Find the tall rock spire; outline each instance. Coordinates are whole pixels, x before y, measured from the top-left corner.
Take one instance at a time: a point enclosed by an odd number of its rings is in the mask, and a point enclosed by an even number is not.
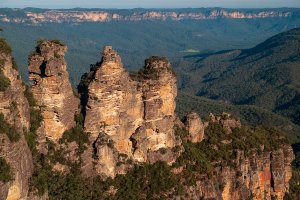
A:
[[[97,141],[94,146],[97,152],[99,158],[99,162],[96,168],[99,174],[103,173],[111,176],[115,176],[115,152],[118,154],[124,154],[130,157],[132,156],[132,143],[130,139],[131,136],[142,123],[144,114],[142,96],[142,91],[139,90],[137,82],[133,81],[123,67],[120,56],[113,50],[111,46],[106,46],[103,51],[102,63],[99,68],[96,69],[94,77],[88,86],[88,99],[86,107],[85,125],[84,123],[85,131],[89,133],[93,141]],[[104,140],[107,142],[98,142]]]
[[[176,106],[175,99],[177,95],[176,77],[171,68],[170,62],[165,58],[153,56],[146,60],[144,69],[142,73],[142,80],[141,82],[143,90],[144,114],[144,121],[143,126],[140,127],[132,137],[135,142],[134,151],[134,158],[140,162],[144,162],[148,160],[149,154],[163,148],[165,149],[175,147],[175,141],[174,130],[175,110]],[[167,161],[171,161],[173,159],[168,158]]]
[[[64,57],[67,47],[57,41],[46,40],[41,42],[37,47],[35,52],[29,57],[29,78],[32,82],[31,87],[34,96],[37,101],[37,103],[41,108],[43,118],[42,127],[37,131],[46,136],[46,137],[53,141],[59,140],[64,132],[65,131],[75,126],[74,116],[78,109],[79,101],[74,95],[69,79],[69,75],[67,71],[67,65]]]

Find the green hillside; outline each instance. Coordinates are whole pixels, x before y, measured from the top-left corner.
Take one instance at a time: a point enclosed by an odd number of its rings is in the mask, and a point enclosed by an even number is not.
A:
[[[300,27],[274,36],[253,48],[244,50],[234,50],[208,55],[199,55],[187,57],[178,64],[182,67],[178,70],[182,78],[181,87],[183,91],[217,100],[221,100],[230,104],[243,105],[254,105],[281,115],[290,119],[295,123],[300,124]]]

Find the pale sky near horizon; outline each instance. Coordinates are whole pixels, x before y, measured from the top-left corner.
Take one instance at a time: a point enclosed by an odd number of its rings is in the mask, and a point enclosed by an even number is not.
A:
[[[238,8],[265,8],[288,7],[300,7],[300,0],[0,0],[0,7],[22,8],[27,7],[50,8],[73,8],[77,7],[88,8],[136,8],[140,7],[145,8],[168,8],[207,7],[215,7]]]

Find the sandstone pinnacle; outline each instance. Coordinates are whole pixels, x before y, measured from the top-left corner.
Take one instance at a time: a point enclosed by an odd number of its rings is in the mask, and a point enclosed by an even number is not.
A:
[[[32,82],[31,87],[34,97],[41,108],[43,119],[42,126],[39,130],[39,137],[43,135],[53,141],[58,141],[64,132],[75,126],[74,116],[78,109],[79,104],[79,100],[74,96],[72,87],[69,80],[69,75],[67,71],[67,65],[64,57],[67,47],[57,41],[50,40],[46,40],[40,42],[35,51],[29,58],[29,78]]]

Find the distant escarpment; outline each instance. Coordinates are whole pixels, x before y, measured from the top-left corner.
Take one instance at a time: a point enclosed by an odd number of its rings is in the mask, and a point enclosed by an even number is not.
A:
[[[280,9],[236,9],[214,8],[190,9],[137,9],[119,10],[87,9],[54,10],[28,8],[28,9],[11,10],[11,12],[18,12],[14,15],[7,13],[7,10],[0,10],[0,21],[6,22],[25,23],[31,23],[35,24],[44,23],[61,23],[66,22],[70,23],[95,22],[100,22],[100,23],[112,21],[135,21],[158,20],[206,20],[226,18],[231,19],[241,19],[274,18],[285,18],[295,16],[299,13],[299,9],[288,9],[284,8]]]
[[[29,57],[29,65],[30,87],[25,88],[13,66],[13,61],[9,53],[1,53],[1,63],[0,112],[0,135],[1,139],[0,150],[0,200],[31,199],[39,200],[54,199],[226,199],[230,200],[247,199],[267,199],[276,198],[282,200],[289,189],[289,181],[292,175],[291,163],[295,157],[286,139],[276,130],[271,128],[242,126],[240,120],[227,113],[216,115],[211,114],[205,119],[201,119],[197,113],[191,112],[181,121],[175,113],[177,92],[176,77],[167,58],[154,56],[146,60],[144,68],[136,73],[128,73],[124,68],[119,55],[111,46],[104,47],[101,61],[92,66],[90,72],[84,74],[78,88],[79,96],[72,90],[64,57],[67,47],[56,40],[46,40],[38,43],[36,50]]]

